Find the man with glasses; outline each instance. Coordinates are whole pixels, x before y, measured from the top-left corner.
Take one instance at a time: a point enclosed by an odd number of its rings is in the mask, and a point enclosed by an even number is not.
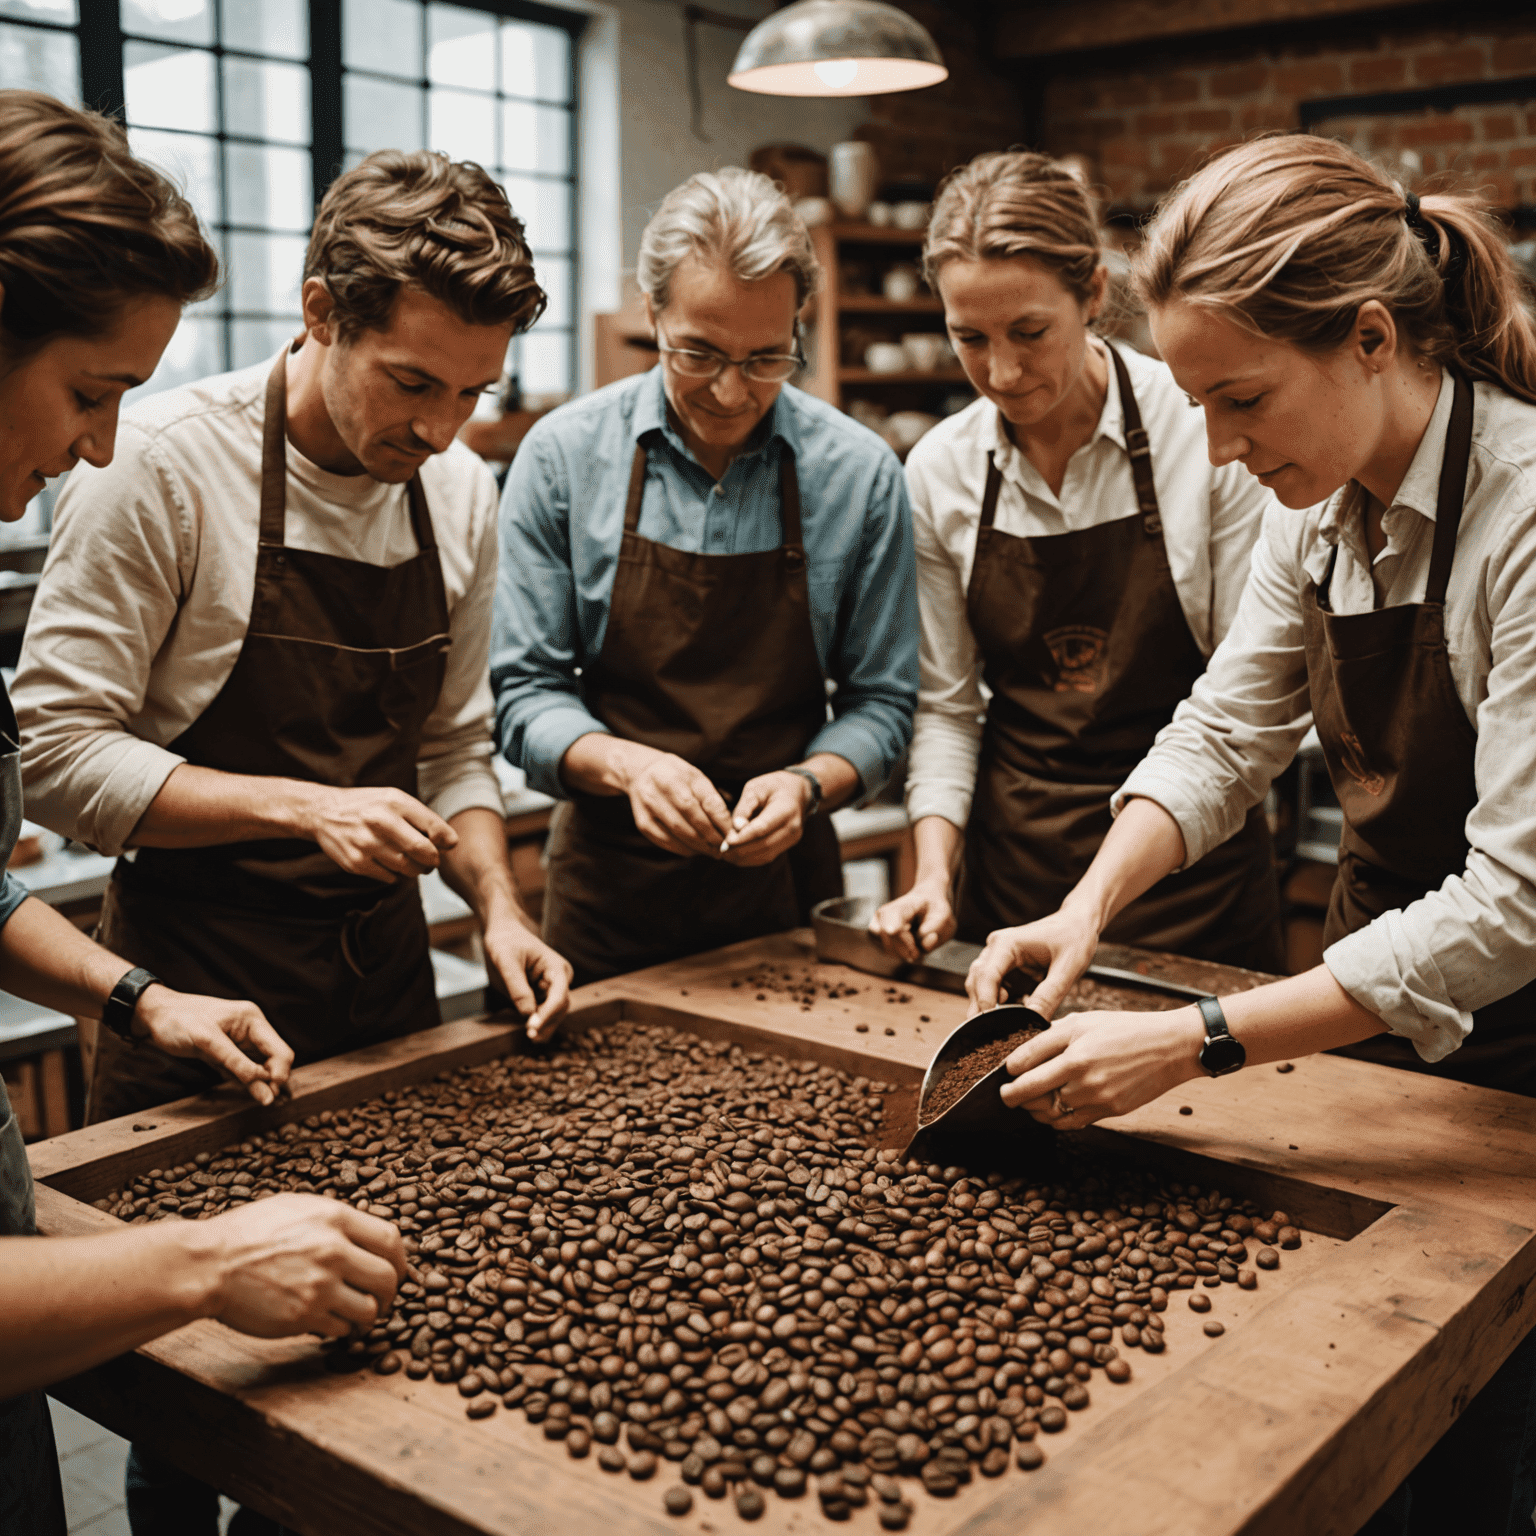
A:
[[[918,684],[915,567],[905,478],[891,450],[849,417],[786,384],[803,362],[795,323],[819,276],[810,240],[780,189],[765,177],[731,168],[695,176],[668,195],[643,235],[637,272],[661,355],[660,367],[566,406],[537,425],[522,445],[504,490],[492,671],[501,748],[537,788],[561,798],[550,832],[543,933],[575,966],[578,984],[803,923],[813,902],[842,892],[840,855],[827,813],[838,804],[875,793],[889,777],[909,740]]]

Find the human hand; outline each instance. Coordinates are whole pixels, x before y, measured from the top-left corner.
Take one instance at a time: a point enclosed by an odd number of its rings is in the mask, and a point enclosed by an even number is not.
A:
[[[1049,917],[1021,926],[996,930],[989,934],[983,952],[973,963],[966,977],[966,990],[975,1012],[999,1006],[1002,979],[1013,969],[1039,970],[1043,965],[1047,973],[1026,998],[1019,999],[1047,1019],[1053,1018],[1066,994],[1092,963],[1099,939],[1099,928],[1065,907]]]
[[[731,817],[731,829],[720,849],[721,858],[740,868],[766,865],[800,841],[804,828],[804,810],[811,796],[811,787],[800,775],[781,770],[758,776],[745,784]]]
[[[886,952],[909,963],[917,963],[928,953],[953,936],[956,924],[951,905],[950,883],[947,878],[919,881],[905,894],[880,906],[871,921],[869,931],[878,938]]]
[[[148,1040],[166,1054],[179,1058],[197,1057],[244,1085],[254,1100],[265,1107],[273,1103],[287,1082],[295,1054],[253,1003],[179,992],[157,983],[141,993],[133,1020],[142,1026]],[[256,1051],[263,1060],[257,1061],[247,1052]]]
[[[730,815],[720,794],[708,777],[681,757],[660,752],[631,777],[626,787],[637,828],[652,843],[675,855],[719,857],[720,845],[730,829]]]
[[[240,1332],[268,1339],[307,1333],[340,1338],[369,1328],[392,1307],[397,1286],[407,1273],[401,1234],[390,1224],[339,1201],[313,1195],[288,1193],[269,1197],[195,1225],[211,1244],[219,1275],[206,1313]]]
[[[346,789],[318,785],[307,799],[300,823],[302,834],[314,841],[343,870],[390,884],[425,874],[438,867],[441,853],[456,847],[458,836],[448,823],[414,797],[394,788],[380,787]]]
[[[509,920],[487,928],[482,937],[487,961],[493,966],[514,1008],[524,1016],[529,1039],[537,1043],[552,1037],[568,1007],[570,984],[574,974],[572,965],[517,920]]]
[[[1080,1129],[1106,1117],[1125,1114],[1200,1074],[1199,1056],[1206,1034],[1197,1008],[1185,1008],[1166,1012],[1101,1011],[1067,1015],[1014,1051],[1004,1064],[1015,1078],[1000,1089],[1005,1105],[1026,1109],[1034,1118],[1057,1129]]]

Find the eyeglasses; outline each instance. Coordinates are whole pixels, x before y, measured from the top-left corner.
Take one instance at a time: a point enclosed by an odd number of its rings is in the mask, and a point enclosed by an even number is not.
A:
[[[674,360],[672,365],[682,377],[702,380],[718,378],[728,366],[738,367],[747,380],[764,383],[784,383],[805,365],[805,358],[798,348],[794,354],[761,354],[742,359],[733,359],[718,353],[676,348],[658,342],[658,351]]]

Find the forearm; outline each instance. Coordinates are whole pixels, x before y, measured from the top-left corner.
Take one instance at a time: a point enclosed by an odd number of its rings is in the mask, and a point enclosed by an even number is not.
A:
[[[10,1237],[0,1240],[0,1399],[60,1381],[213,1312],[222,1274],[215,1244],[193,1222],[162,1222],[97,1237],[67,1238]]]
[[[1355,1001],[1339,984],[1325,965],[1319,965],[1304,973],[1249,991],[1222,997],[1222,1007],[1232,1033],[1245,1048],[1249,1064],[1277,1062],[1353,1044],[1385,1032],[1385,1022]]]
[[[36,898],[28,898],[0,929],[0,989],[67,1014],[97,1018],[116,984],[131,967],[128,963],[93,941],[51,907]]]
[[[508,855],[505,826],[501,817],[487,808],[477,807],[462,811],[448,822],[458,835],[457,845],[443,856],[441,871],[444,879],[471,907],[485,929],[510,920],[532,930],[533,924],[519,902]]]
[[[916,859],[915,885],[942,885],[946,893],[951,888],[964,847],[964,832],[943,816],[931,815],[918,819],[913,828]]]
[[[599,731],[592,731],[578,738],[565,753],[560,764],[560,778],[566,788],[576,792],[602,796],[627,794],[634,779],[659,758],[665,755],[655,749]]]
[[[168,778],[135,827],[128,844],[135,847],[192,848],[269,838],[310,836],[317,807],[330,787],[286,778],[234,774],[183,763]]]
[[[1140,798],[1130,801],[1120,813],[1082,879],[1062,903],[1062,910],[1081,914],[1101,933],[1117,913],[1165,876],[1183,866],[1185,855],[1183,836],[1175,819],[1153,800]]]
[[[822,786],[822,810],[829,813],[856,795],[862,786],[859,771],[846,759],[832,752],[817,752],[795,766],[813,773]]]

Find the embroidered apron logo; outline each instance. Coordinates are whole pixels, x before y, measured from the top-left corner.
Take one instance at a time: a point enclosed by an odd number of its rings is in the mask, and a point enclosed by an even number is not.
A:
[[[1096,693],[1102,685],[1108,633],[1094,626],[1062,626],[1047,633],[1042,637],[1058,669],[1058,676],[1054,684],[1054,691]]]
[[[1361,741],[1354,733],[1346,731],[1340,735],[1342,763],[1349,775],[1372,797],[1380,796],[1386,788],[1386,778],[1370,769]]]

